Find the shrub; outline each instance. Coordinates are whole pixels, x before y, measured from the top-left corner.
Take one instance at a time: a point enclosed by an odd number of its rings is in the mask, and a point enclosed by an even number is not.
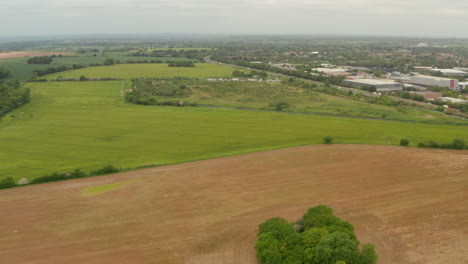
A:
[[[333,142],[333,138],[329,136],[325,137],[324,136],[323,140],[325,144],[332,144]]]
[[[114,173],[119,171],[120,170],[116,168],[112,165],[107,165],[102,168],[95,171],[90,172],[90,175],[98,175],[109,174]]]
[[[0,181],[0,189],[2,189],[14,187],[16,186],[16,183],[13,177],[7,177],[1,180]]]
[[[400,142],[400,146],[408,146],[409,144],[409,140],[407,139],[401,139]]]
[[[452,148],[455,149],[461,150],[466,148],[466,144],[464,140],[462,139],[454,139],[452,143]]]

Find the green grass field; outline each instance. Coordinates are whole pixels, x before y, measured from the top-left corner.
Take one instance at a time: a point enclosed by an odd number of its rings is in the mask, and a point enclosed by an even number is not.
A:
[[[31,74],[32,71],[37,70],[43,70],[52,67],[56,67],[64,65],[70,67],[74,64],[88,65],[91,63],[95,64],[96,63],[102,64],[108,58],[121,61],[123,63],[129,60],[137,61],[152,60],[175,60],[173,61],[182,60],[186,60],[186,58],[168,58],[146,57],[133,57],[125,56],[128,52],[107,52],[103,55],[97,52],[95,58],[92,53],[69,55],[64,56],[60,58],[59,57],[55,58],[51,64],[28,64],[27,61],[30,58],[21,57],[23,58],[16,58],[0,59],[0,67],[8,69],[11,73],[11,77],[22,81],[27,80]]]
[[[78,168],[88,171],[110,164],[123,168],[133,168],[139,166],[173,163],[300,145],[321,143],[324,136],[333,136],[336,143],[380,144],[398,144],[400,138],[409,138],[412,144],[425,140],[434,140],[440,142],[449,142],[454,138],[468,138],[467,127],[393,122],[262,112],[236,110],[183,107],[167,107],[145,106],[124,103],[120,93],[130,87],[130,81],[104,81],[99,82],[52,82],[27,84],[33,94],[31,102],[0,119],[0,178],[12,176],[18,179],[25,177],[29,179],[54,172],[64,172]]]
[[[283,110],[285,112],[304,113],[382,119],[408,121],[414,121],[426,123],[449,124],[463,124],[468,125],[468,120],[463,118],[443,114],[441,112],[406,106],[391,106],[372,104],[359,100],[353,100],[348,97],[342,97],[334,96],[306,89],[299,88],[279,83],[255,82],[201,82],[185,81],[184,83],[192,89],[192,94],[187,97],[178,97],[173,99],[195,102],[200,105],[221,107],[238,108],[245,108],[275,111],[275,107],[269,106],[278,102],[287,102],[291,106]],[[166,100],[172,98],[155,96],[156,100]],[[168,86],[175,86],[172,83],[162,84]]]
[[[166,64],[122,64],[107,66],[92,67],[69,71],[51,74],[45,77],[50,80],[55,79],[59,76],[66,78],[78,78],[83,75],[89,78],[93,78],[106,77],[124,79],[130,79],[140,77],[164,77],[162,78],[175,77],[206,78],[211,77],[228,77],[232,76],[233,68],[205,63],[198,63],[196,67],[170,67]]]

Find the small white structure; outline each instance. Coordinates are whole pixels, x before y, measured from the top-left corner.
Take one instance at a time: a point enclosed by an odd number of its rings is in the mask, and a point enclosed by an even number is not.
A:
[[[29,183],[27,179],[25,178],[23,178],[19,180],[18,185],[25,185]]]

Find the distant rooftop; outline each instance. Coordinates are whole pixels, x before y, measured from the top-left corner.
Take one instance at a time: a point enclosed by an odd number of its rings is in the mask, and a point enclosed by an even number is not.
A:
[[[453,78],[439,77],[435,76],[423,75],[415,75],[411,77],[422,77],[431,79],[442,80],[453,80]]]
[[[436,71],[440,72],[444,74],[468,74],[468,73],[460,70],[452,69],[431,69],[431,71]]]
[[[347,81],[352,81],[356,82],[363,83],[370,85],[380,85],[391,84],[395,84],[396,82],[392,80],[388,79],[357,79],[355,80],[349,80]]]

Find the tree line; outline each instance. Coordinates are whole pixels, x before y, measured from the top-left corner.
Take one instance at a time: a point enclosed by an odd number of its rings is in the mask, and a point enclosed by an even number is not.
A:
[[[172,62],[168,64],[168,67],[196,67],[196,65],[191,61],[174,61],[176,62]]]
[[[0,189],[3,189],[15,187],[19,185],[37,184],[42,183],[61,181],[65,180],[82,178],[94,176],[110,174],[115,173],[121,170],[111,165],[107,165],[99,169],[87,173],[79,169],[76,169],[70,172],[62,173],[55,173],[48,175],[46,175],[35,178],[29,182],[24,179],[17,183],[13,177],[7,177],[0,180]]]
[[[20,83],[16,80],[11,80],[7,82],[0,82],[0,117],[13,110],[21,106],[26,103],[30,101],[30,93],[29,89],[20,88]]]
[[[261,264],[282,264],[286,263],[291,264],[376,264],[378,257],[373,244],[363,244],[359,250],[359,243],[354,232],[354,228],[351,223],[344,221],[333,215],[333,209],[323,205],[319,205],[308,210],[303,217],[295,222],[291,223],[284,219],[279,217],[272,218],[266,221],[259,226],[258,240],[255,245],[257,252],[257,258]]]
[[[34,57],[30,58],[27,60],[28,64],[50,64],[53,60],[53,58],[49,56],[40,56],[38,57]]]

